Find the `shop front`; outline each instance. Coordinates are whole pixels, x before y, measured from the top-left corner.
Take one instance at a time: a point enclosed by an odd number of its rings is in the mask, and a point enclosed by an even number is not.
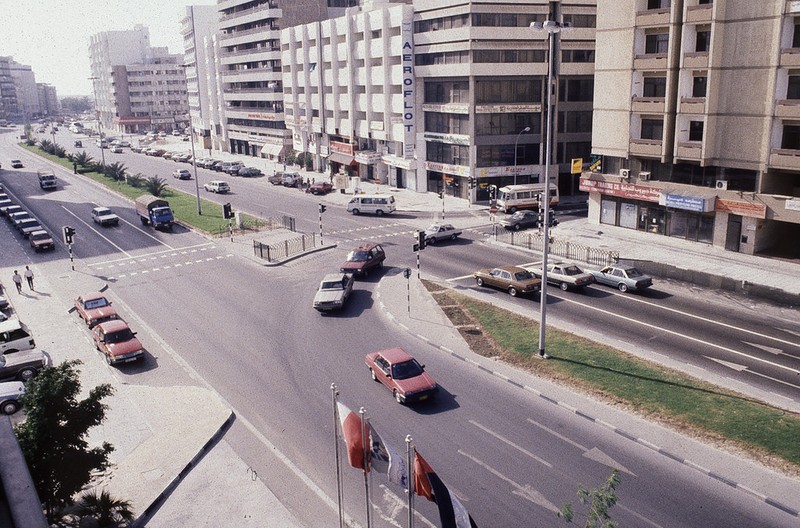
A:
[[[439,193],[444,192],[445,195],[465,199],[469,199],[469,189],[468,185],[469,167],[427,161],[422,165],[426,171],[427,179],[427,191]]]

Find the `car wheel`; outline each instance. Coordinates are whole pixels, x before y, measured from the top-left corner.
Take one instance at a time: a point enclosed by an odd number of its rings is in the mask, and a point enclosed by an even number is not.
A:
[[[515,231],[519,231],[521,229],[521,225],[519,224],[515,224],[513,227],[513,228]]]
[[[513,286],[508,288],[508,293],[513,297],[517,297],[518,295],[518,290],[514,287]]]
[[[371,367],[370,369],[370,373],[372,380],[377,382],[378,380],[378,379],[373,369]]]
[[[352,214],[355,215],[359,215],[359,210],[354,208],[352,211]]]
[[[384,213],[383,210],[379,209],[376,211],[376,215],[379,216],[383,216]]]
[[[457,239],[457,235],[456,234],[452,234],[454,235],[451,235],[450,239],[454,241]]]
[[[17,412],[20,408],[19,404],[15,401],[7,401],[2,403],[2,413],[6,415],[11,415]]]
[[[18,372],[17,378],[21,381],[26,382],[36,376],[36,370],[32,368],[24,368]]]
[[[400,393],[395,390],[393,390],[393,395],[396,402],[402,405],[403,404],[403,400],[400,394]]]
[[[484,284],[484,282],[482,278],[478,277],[477,279],[476,277],[476,282],[479,287],[482,287]]]
[[[619,283],[618,286],[619,291],[624,293],[628,291],[628,286],[624,283]]]
[[[140,216],[140,220],[142,224],[143,225],[147,225],[148,221],[143,217]]]
[[[507,211],[510,212],[512,214],[514,214],[517,210],[518,209],[514,206],[513,206]]]
[[[569,286],[568,285],[566,282],[561,282],[560,285],[561,290],[563,291],[567,291]]]

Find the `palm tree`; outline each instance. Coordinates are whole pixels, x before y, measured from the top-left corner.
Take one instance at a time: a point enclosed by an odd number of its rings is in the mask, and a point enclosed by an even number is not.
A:
[[[71,513],[79,518],[79,526],[90,528],[119,528],[128,527],[135,517],[132,511],[130,502],[112,497],[105,489],[99,493],[95,490],[82,494]]]
[[[162,195],[167,188],[167,185],[165,180],[156,176],[152,176],[146,179],[145,189],[153,195],[157,197]]]
[[[74,155],[74,162],[82,167],[86,167],[93,162],[93,158],[87,154],[85,150]]]
[[[114,162],[114,163],[105,167],[105,175],[110,178],[118,182],[124,179],[127,169],[122,163],[118,162]]]
[[[43,151],[47,153],[49,153],[53,150],[54,143],[49,140],[45,139],[42,139],[39,143],[39,148]]]

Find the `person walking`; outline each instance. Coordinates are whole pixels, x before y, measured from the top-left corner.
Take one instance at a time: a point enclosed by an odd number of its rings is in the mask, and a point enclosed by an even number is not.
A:
[[[27,281],[30,291],[34,291],[33,281],[34,277],[34,275],[31,269],[26,264],[26,269],[24,273],[24,275]]]
[[[19,274],[17,270],[14,270],[14,275],[13,273],[12,279],[15,284],[17,290],[21,295],[22,291],[22,278]]]

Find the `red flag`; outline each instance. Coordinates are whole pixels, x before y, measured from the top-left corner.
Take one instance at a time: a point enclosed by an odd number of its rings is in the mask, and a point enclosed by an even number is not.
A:
[[[349,464],[354,468],[365,469],[364,448],[362,430],[362,421],[360,416],[352,411],[346,406],[337,400],[338,413],[342,431],[342,435],[346,445]]]
[[[415,452],[414,461],[414,482],[416,494],[423,496],[437,504],[442,528],[477,528],[476,524],[459,500],[449,490],[430,466],[419,454]]]

